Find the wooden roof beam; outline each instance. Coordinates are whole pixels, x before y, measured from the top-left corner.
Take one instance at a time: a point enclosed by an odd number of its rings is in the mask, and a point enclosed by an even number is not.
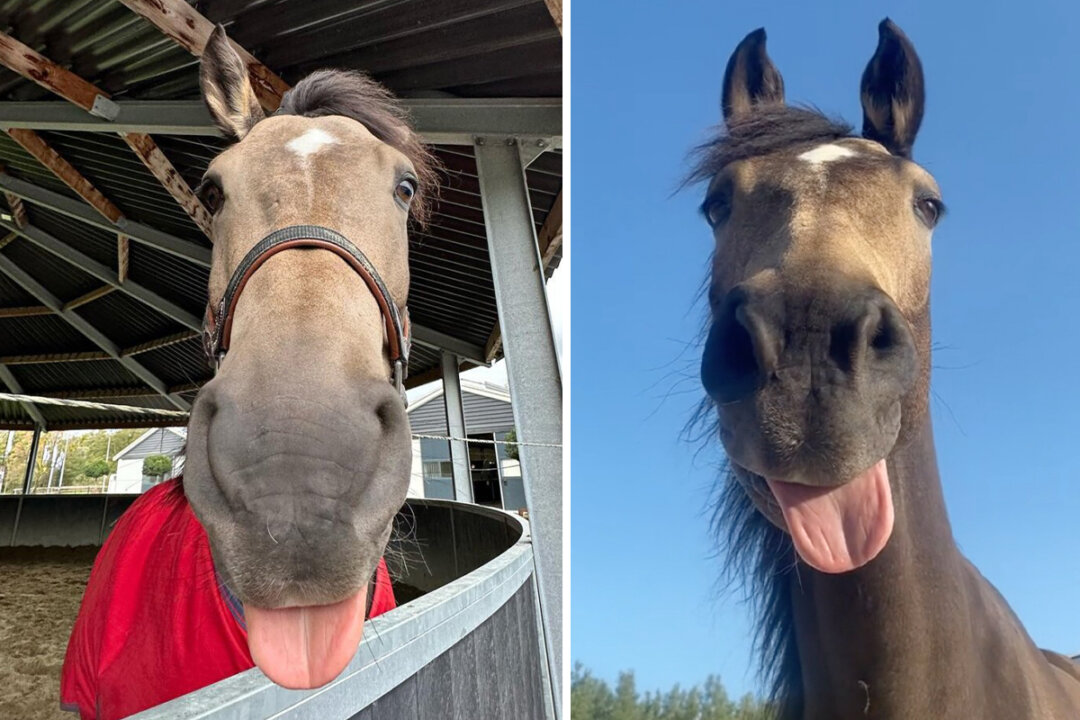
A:
[[[19,318],[39,316],[52,314],[52,310],[46,306],[41,305],[37,306],[12,307],[4,308],[0,308],[0,318]]]
[[[63,304],[63,309],[74,309],[90,303],[102,297],[111,293],[117,289],[116,286],[106,284],[87,293]]]
[[[70,71],[64,68],[7,34],[0,33],[0,63],[17,73],[91,113],[110,120],[116,117],[119,109],[107,93]],[[209,237],[210,229],[210,216],[176,169],[160,150],[151,136],[140,133],[120,133],[122,138],[201,230]],[[63,176],[57,176],[68,182]],[[17,130],[11,129],[9,134]]]
[[[203,333],[195,331],[184,331],[164,337],[149,341],[122,349],[122,355],[129,356],[151,351],[199,337]]]
[[[9,366],[77,362],[107,360],[111,359],[108,354],[103,351],[85,351],[81,352],[35,354],[0,356],[0,364]]]
[[[105,400],[126,398],[145,397],[157,395],[156,391],[149,388],[140,386],[140,387],[73,389],[68,389],[39,392],[40,396],[60,399],[81,400]]]
[[[183,0],[118,0],[124,5],[144,18],[179,45],[195,56],[201,57],[206,44],[216,25]],[[285,92],[289,90],[290,86],[238,44],[230,40],[233,47],[246,64],[253,88],[260,103],[268,113],[277,109]]]
[[[22,199],[13,194],[5,192],[4,196],[11,210],[13,220],[18,227],[25,227],[28,222],[28,215]]]
[[[83,352],[47,353],[0,356],[0,364],[9,365],[41,364],[94,361],[99,360],[107,360],[111,358],[105,351],[85,351]],[[192,331],[184,331],[121,349],[119,355],[126,357],[158,349],[199,337],[200,333]],[[67,303],[64,307],[70,307],[73,303]],[[44,308],[49,313],[53,312],[49,309]]]
[[[39,135],[31,130],[10,128],[6,133],[25,150],[109,221],[115,224],[123,217],[123,212]]]

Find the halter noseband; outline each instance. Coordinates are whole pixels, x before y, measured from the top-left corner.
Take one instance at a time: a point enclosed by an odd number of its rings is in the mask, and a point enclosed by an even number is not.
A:
[[[407,308],[399,309],[376,270],[365,254],[348,239],[335,231],[316,225],[295,225],[276,230],[262,239],[247,253],[234,272],[216,309],[208,302],[204,323],[204,349],[211,364],[216,371],[228,350],[234,311],[240,295],[251,276],[272,256],[282,251],[299,247],[308,247],[329,250],[343,259],[364,281],[378,304],[385,323],[389,356],[392,368],[391,380],[407,405],[404,383],[407,372],[411,330]]]

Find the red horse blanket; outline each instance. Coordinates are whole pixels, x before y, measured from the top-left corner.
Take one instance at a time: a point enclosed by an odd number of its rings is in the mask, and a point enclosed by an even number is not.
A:
[[[248,645],[242,605],[220,581],[212,563],[207,535],[186,501],[178,479],[154,487],[135,501],[120,519],[97,555],[69,643],[61,675],[61,707],[79,713],[83,720],[112,720],[136,713],[254,667]],[[374,617],[396,607],[385,560],[379,560],[368,618]]]

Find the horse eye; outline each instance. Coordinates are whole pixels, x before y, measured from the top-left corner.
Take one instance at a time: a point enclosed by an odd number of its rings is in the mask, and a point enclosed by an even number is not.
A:
[[[932,197],[924,197],[915,201],[915,212],[928,229],[933,229],[939,221],[943,213],[944,207],[940,200]]]
[[[702,207],[702,211],[708,223],[711,227],[715,228],[727,220],[731,212],[731,207],[729,199],[726,196],[721,195],[707,198]]]
[[[211,180],[204,180],[199,189],[198,196],[204,206],[211,215],[216,214],[220,209],[224,201],[224,194],[222,188],[215,182]]]
[[[398,184],[395,190],[395,195],[399,202],[407,208],[415,195],[417,190],[416,181],[411,178],[404,178]]]

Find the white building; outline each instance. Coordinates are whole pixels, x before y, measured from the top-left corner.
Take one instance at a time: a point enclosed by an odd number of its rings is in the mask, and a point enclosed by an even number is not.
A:
[[[168,427],[151,429],[114,455],[113,460],[117,462],[117,473],[109,479],[108,493],[141,493],[164,478],[144,476],[142,471],[144,458],[153,455],[164,455],[172,459],[172,470],[164,477],[172,477],[180,472],[183,461],[183,453],[186,441],[186,428],[181,427],[175,428]]]
[[[522,477],[518,461],[510,457],[507,445],[471,441],[468,445],[470,472],[475,503],[516,511],[526,507]],[[461,386],[467,439],[484,441],[505,440],[508,433],[515,430],[510,396],[506,388],[492,383],[472,381],[462,377]],[[409,497],[420,497],[453,499],[453,483],[449,441],[445,439],[414,438],[412,470]],[[438,383],[430,394],[423,396],[411,404],[408,410],[412,434],[448,436],[446,413],[442,384]]]

